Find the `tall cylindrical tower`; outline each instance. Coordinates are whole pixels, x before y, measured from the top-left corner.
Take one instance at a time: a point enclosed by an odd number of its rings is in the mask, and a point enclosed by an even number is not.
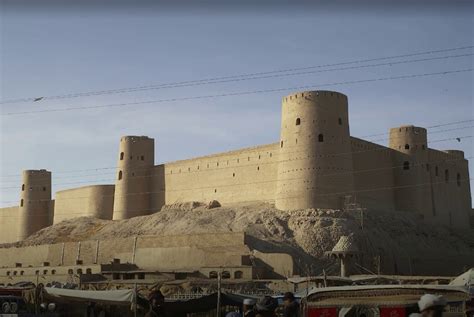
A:
[[[19,241],[23,240],[35,232],[52,224],[51,191],[51,172],[43,169],[41,170],[24,170],[22,174],[22,182],[20,204],[19,208],[18,237]]]
[[[395,193],[396,209],[410,211],[416,211],[427,216],[432,213],[431,184],[428,159],[427,132],[425,128],[408,125],[390,129],[389,147],[401,153],[394,158]]]
[[[275,203],[278,209],[291,210],[309,208],[340,208],[345,197],[353,192],[353,167],[350,141],[347,98],[344,94],[328,91],[307,91],[292,94],[283,98],[282,107],[282,115],[277,188]]]
[[[151,204],[151,188],[152,178],[150,174],[154,163],[154,139],[144,136],[123,136],[120,141],[118,164],[115,189],[113,219],[115,220],[126,219],[137,216],[145,215],[150,212]]]

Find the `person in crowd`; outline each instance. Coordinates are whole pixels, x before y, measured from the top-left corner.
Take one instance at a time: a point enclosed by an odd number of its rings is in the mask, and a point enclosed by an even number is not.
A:
[[[244,299],[243,304],[243,317],[255,317],[255,312],[254,308],[256,301],[253,299]]]
[[[165,299],[163,295],[160,290],[155,290],[150,293],[148,299],[150,308],[148,312],[145,316],[146,317],[167,317],[164,306],[165,300]]]
[[[430,294],[424,294],[418,302],[419,309],[422,317],[442,317],[447,303],[443,296]]]
[[[258,317],[276,317],[276,315],[275,311],[278,306],[278,301],[272,297],[270,296],[265,296],[258,301],[255,306],[255,310],[256,312],[255,316]]]
[[[284,306],[283,313],[283,317],[298,317],[299,315],[299,305],[295,298],[294,294],[291,292],[286,292],[284,295],[283,300]]]

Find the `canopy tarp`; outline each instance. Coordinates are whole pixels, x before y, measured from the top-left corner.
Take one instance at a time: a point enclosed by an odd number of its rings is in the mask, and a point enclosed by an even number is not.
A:
[[[198,298],[185,301],[166,302],[165,306],[167,312],[173,316],[186,316],[186,313],[207,312],[216,309],[217,303],[217,293],[213,293],[208,295]],[[252,298],[257,299],[257,297],[253,296],[238,294],[221,293],[221,306],[232,306],[241,307],[245,298]]]
[[[134,297],[134,289],[120,290],[109,290],[105,291],[87,290],[73,290],[69,289],[53,288],[45,287],[44,290],[46,294],[45,295],[53,297],[61,300],[74,301],[91,302],[111,304],[120,305],[129,305],[133,303]]]

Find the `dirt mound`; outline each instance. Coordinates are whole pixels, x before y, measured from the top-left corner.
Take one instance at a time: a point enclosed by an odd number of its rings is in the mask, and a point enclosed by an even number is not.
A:
[[[474,240],[474,233],[467,231],[463,232],[451,231],[446,228],[428,225],[414,215],[405,213],[367,211],[364,215],[364,230],[361,229],[360,214],[336,210],[314,210],[282,211],[275,209],[272,205],[263,203],[250,205],[238,204],[208,209],[205,204],[190,203],[164,207],[161,211],[152,215],[117,221],[102,220],[91,218],[79,218],[68,220],[42,230],[22,242],[6,245],[2,247],[32,245],[96,239],[109,239],[142,235],[168,235],[219,232],[243,232],[247,234],[249,247],[264,252],[284,252],[292,255],[300,269],[317,273],[325,266],[335,264],[330,268],[338,268],[335,262],[325,258],[325,252],[331,250],[343,235],[353,235],[361,254],[357,265],[363,273],[380,269],[385,273],[440,274],[454,274],[462,270],[464,266],[474,266],[474,246],[468,242]]]

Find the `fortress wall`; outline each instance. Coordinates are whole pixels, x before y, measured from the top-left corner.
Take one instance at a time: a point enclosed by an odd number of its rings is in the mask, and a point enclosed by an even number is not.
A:
[[[135,262],[140,268],[149,269],[192,269],[209,266],[237,266],[242,265],[242,256],[248,254],[249,250],[244,243],[244,233],[214,233],[208,234],[169,236],[153,236],[137,237],[136,244]],[[84,265],[94,264],[97,252],[97,240],[92,240],[77,242],[69,242],[47,245],[42,245],[19,248],[0,248],[0,267],[14,267],[16,262],[22,263],[24,267],[30,266],[41,266],[44,262],[48,262],[52,265],[76,265],[76,259],[82,260]],[[98,264],[110,263],[115,258],[119,258],[122,263],[128,262],[133,263],[133,252],[135,245],[135,237],[99,241],[98,258]]]
[[[469,228],[469,213],[471,206],[468,161],[463,158],[463,154],[459,151],[448,153],[441,151],[429,149],[428,153],[429,161],[429,174],[431,182],[431,188],[433,195],[433,205],[432,212],[426,219],[432,221],[453,227],[462,228]]]
[[[187,160],[179,161],[156,166],[153,173],[154,207],[158,209],[164,204],[189,201],[199,201],[206,202],[215,199],[222,203],[227,203],[251,201],[273,201],[275,196],[278,153],[278,144],[270,144],[261,146]]]
[[[0,243],[8,243],[17,241],[18,232],[19,214],[19,209],[18,205],[13,207],[0,208]]]
[[[204,248],[210,248],[234,246],[240,246],[245,245],[245,233],[224,233],[208,233],[188,235],[162,236],[142,236],[137,239],[137,247],[141,248],[156,247],[161,247],[165,248],[174,247],[181,247],[186,246]]]
[[[115,185],[92,185],[83,187],[60,191],[56,193],[55,211],[54,218],[54,225],[64,220],[79,217],[92,217],[111,220],[113,215],[114,193]]]
[[[377,209],[382,208],[387,210],[391,210],[395,209],[395,200],[393,187],[395,186],[394,173],[394,166],[392,158],[394,151],[386,147],[363,140],[357,138],[351,137],[351,142],[354,176],[355,201],[362,204],[365,207]]]

